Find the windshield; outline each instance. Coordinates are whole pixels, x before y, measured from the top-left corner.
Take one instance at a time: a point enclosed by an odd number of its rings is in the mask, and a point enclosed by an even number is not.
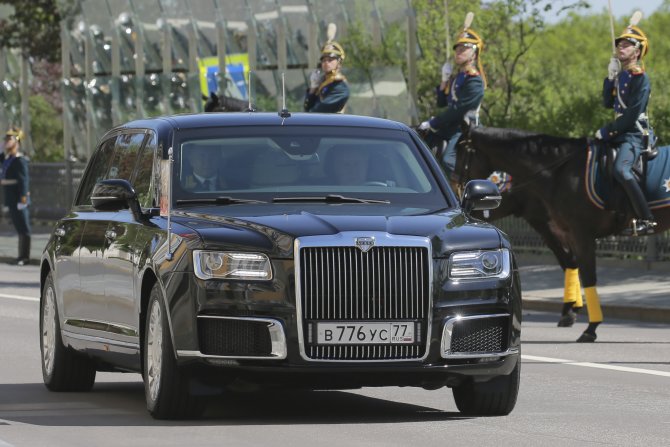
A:
[[[293,199],[328,197],[339,195],[349,198],[381,200],[390,203],[445,208],[447,203],[432,174],[409,135],[402,131],[332,127],[275,127],[252,127],[184,132],[176,145],[174,171],[174,197],[177,203],[196,202],[200,199],[205,203],[216,197],[225,197],[227,203],[232,203],[231,198],[260,200],[266,202],[289,202]]]

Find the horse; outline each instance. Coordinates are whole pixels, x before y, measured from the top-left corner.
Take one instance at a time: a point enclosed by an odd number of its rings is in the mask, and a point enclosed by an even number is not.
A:
[[[633,216],[630,209],[609,210],[597,205],[586,192],[588,184],[587,173],[590,141],[586,138],[573,138],[559,137],[521,130],[483,127],[468,127],[457,150],[456,172],[465,173],[461,181],[485,177],[492,171],[503,171],[512,175],[516,189],[527,188],[528,206],[537,207],[540,214],[545,213],[552,237],[574,257],[586,298],[589,322],[587,329],[578,337],[577,342],[593,342],[597,339],[596,328],[604,320],[596,286],[596,239],[621,233],[629,224]],[[670,228],[670,206],[665,205],[651,209],[658,224],[656,232],[662,232]]]
[[[204,107],[204,111],[208,113],[211,112],[231,112],[254,111],[254,110],[247,101],[223,95],[218,95],[212,91],[209,97],[202,95],[202,99],[206,101]]]
[[[493,221],[512,215],[525,219],[529,224],[540,236],[546,245],[554,255],[564,273],[564,282],[563,305],[557,327],[571,327],[576,322],[577,316],[583,306],[583,302],[576,258],[570,249],[562,244],[555,226],[550,225],[548,212],[541,200],[533,195],[531,189],[524,185],[512,186],[512,179],[502,179],[502,173],[496,177],[491,171],[486,172],[482,169],[472,165],[472,161],[463,156],[458,156],[454,172],[452,176],[457,189],[462,189],[464,182],[459,179],[468,180],[474,178],[488,178],[498,185],[504,198],[499,207],[495,209],[477,213],[484,213],[479,216],[484,220]],[[432,132],[416,130],[438,160],[442,160],[442,154],[446,147],[445,142]],[[457,144],[457,148],[463,148],[466,140],[462,137]],[[463,135],[467,135],[467,128]]]

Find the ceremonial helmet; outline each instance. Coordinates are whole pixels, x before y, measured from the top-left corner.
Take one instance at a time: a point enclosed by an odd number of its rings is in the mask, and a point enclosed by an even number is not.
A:
[[[6,136],[11,136],[15,137],[17,141],[21,141],[23,137],[23,133],[21,129],[13,126],[8,129],[5,135]]]
[[[457,39],[453,47],[454,50],[459,45],[463,45],[475,48],[477,54],[480,54],[484,46],[484,42],[478,34],[474,30],[470,28],[465,28],[463,32],[459,34]]]
[[[640,49],[640,55],[639,59],[641,59],[647,54],[649,47],[647,36],[643,33],[641,29],[633,25],[629,25],[622,33],[619,37],[615,39],[615,44],[619,45],[618,44],[621,40],[626,40],[634,44],[636,48]]]
[[[341,60],[345,60],[345,53],[342,47],[338,42],[334,41],[329,41],[322,47],[321,52],[320,58],[326,57],[330,57],[337,58]]]

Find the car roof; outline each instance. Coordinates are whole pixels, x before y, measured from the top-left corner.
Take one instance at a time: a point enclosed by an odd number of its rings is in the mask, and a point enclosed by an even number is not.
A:
[[[395,121],[379,118],[364,116],[341,114],[291,113],[289,117],[283,119],[278,113],[262,112],[209,112],[211,113],[183,114],[131,121],[116,128],[161,128],[170,127],[174,129],[192,129],[216,127],[274,125],[293,126],[324,126],[347,127],[358,127],[397,130],[410,130],[405,124]]]

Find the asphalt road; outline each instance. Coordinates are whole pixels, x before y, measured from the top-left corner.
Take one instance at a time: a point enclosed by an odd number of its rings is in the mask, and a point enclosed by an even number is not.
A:
[[[449,389],[430,391],[411,388],[368,388],[350,391],[302,391],[282,390],[230,395],[214,400],[201,420],[170,422],[152,420],[146,411],[140,375],[100,373],[91,393],[50,393],[42,384],[39,356],[37,267],[0,266],[0,446],[181,446],[185,445],[369,446],[445,445],[522,446],[667,446],[670,441],[670,332],[667,325],[610,319],[599,328],[599,342],[592,344],[573,343],[583,328],[556,328],[556,314],[524,311],[522,380],[519,401],[511,416],[491,418],[466,418],[458,414]]]

